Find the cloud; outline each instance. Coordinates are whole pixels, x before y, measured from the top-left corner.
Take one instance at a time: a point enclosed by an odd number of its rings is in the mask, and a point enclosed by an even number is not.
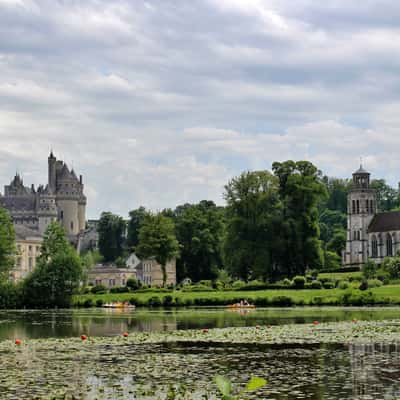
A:
[[[400,16],[400,6],[390,1],[365,1],[362,6],[342,0],[335,0],[327,4],[306,0],[291,1],[287,0],[198,0],[177,2],[173,0],[104,1],[0,0],[0,182],[7,184],[17,168],[31,184],[46,181],[47,154],[51,149],[83,175],[87,188],[89,217],[95,217],[105,209],[125,215],[139,205],[157,209],[208,198],[222,204],[223,187],[231,177],[247,169],[270,168],[274,160],[309,159],[327,174],[348,177],[363,156],[367,168],[377,177],[384,177],[394,185],[399,179],[398,133],[400,126],[399,29],[395,22]]]

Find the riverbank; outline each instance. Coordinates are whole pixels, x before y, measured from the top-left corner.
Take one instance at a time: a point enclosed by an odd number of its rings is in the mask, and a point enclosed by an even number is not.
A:
[[[352,305],[356,306],[363,305],[400,305],[400,285],[387,285],[363,291],[356,289],[350,289],[342,290],[337,288],[333,289],[275,290],[243,291],[206,291],[202,292],[164,291],[158,291],[123,293],[91,294],[77,295],[73,298],[73,307],[86,307],[99,306],[111,302],[123,302],[127,301],[137,306],[156,307],[205,306],[223,306],[239,302],[240,300],[245,299],[257,306],[277,306],[282,307],[286,306],[323,305]]]

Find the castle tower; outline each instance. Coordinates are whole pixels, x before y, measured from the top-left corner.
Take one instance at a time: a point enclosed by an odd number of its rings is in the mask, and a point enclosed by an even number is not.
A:
[[[79,182],[77,179],[75,174],[70,172],[66,164],[63,165],[57,176],[57,190],[56,195],[58,210],[58,219],[66,231],[68,235],[75,236],[79,234],[80,230],[78,214],[78,203],[81,196],[80,193]]]
[[[37,197],[37,205],[38,227],[39,232],[42,236],[45,231],[50,223],[57,220],[58,214],[56,203],[56,197],[50,189],[48,185],[46,188],[40,187],[36,195]]]
[[[353,175],[352,187],[348,194],[347,217],[347,237],[346,248],[343,261],[345,266],[357,266],[361,267],[368,259],[368,228],[372,219],[377,212],[376,191],[370,187],[370,174],[361,166]]]
[[[48,186],[51,192],[55,194],[56,188],[56,161],[57,161],[53,154],[52,150],[48,158]]]

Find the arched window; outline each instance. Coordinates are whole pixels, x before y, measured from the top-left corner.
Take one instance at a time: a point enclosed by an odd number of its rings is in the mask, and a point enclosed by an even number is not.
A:
[[[386,255],[389,256],[393,256],[393,247],[392,236],[388,233],[386,237]]]
[[[378,257],[378,244],[377,239],[375,235],[373,235],[371,243],[372,251],[372,257],[374,258]]]

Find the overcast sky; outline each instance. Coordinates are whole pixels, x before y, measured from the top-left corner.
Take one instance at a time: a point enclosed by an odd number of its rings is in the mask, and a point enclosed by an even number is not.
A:
[[[125,215],[139,204],[155,210],[210,198],[222,205],[223,187],[230,178],[247,169],[270,169],[274,160],[309,159],[329,176],[348,177],[358,167],[360,156],[373,176],[386,178],[394,186],[400,178],[400,5],[397,1],[299,0],[95,0],[0,0],[0,185],[7,184],[18,169],[26,184],[47,182],[47,155],[51,149],[84,177],[88,199],[88,217],[97,217],[103,209]]]

